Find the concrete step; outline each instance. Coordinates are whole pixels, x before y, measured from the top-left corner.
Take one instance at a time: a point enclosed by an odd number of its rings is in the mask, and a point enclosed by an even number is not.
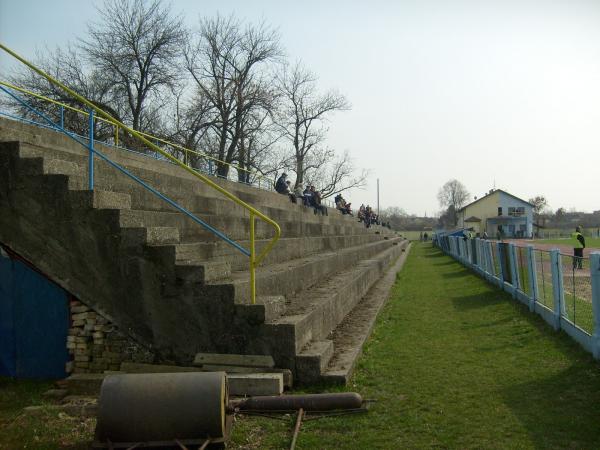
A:
[[[354,247],[321,253],[279,264],[268,265],[257,268],[256,275],[257,295],[288,295],[303,291],[319,283],[336,272],[356,264],[365,258],[374,257],[386,249],[393,247],[393,242],[400,242],[400,237],[393,240],[384,240]],[[247,271],[232,273],[232,283],[235,293],[235,304],[249,303],[249,275]]]
[[[122,210],[118,219],[121,227],[176,227],[180,229],[180,236],[182,241],[216,241],[221,239],[190,218],[179,212],[135,210],[131,209],[131,202],[136,193],[128,194],[122,194],[118,191],[104,191],[99,185],[96,189],[106,192],[114,192],[115,201],[120,196],[129,196],[129,201],[122,207],[117,201],[113,206]],[[351,223],[334,224],[321,222],[310,222],[295,220],[278,220],[283,236],[292,237],[311,235],[313,236],[355,234],[377,234],[375,229],[369,230]],[[46,188],[50,185],[57,189],[83,191],[87,188],[87,180],[79,175],[50,174],[45,176],[35,175],[27,175],[25,179],[21,179],[21,185],[36,189]],[[199,218],[219,230],[228,230],[228,235],[235,240],[246,240],[249,234],[250,222],[248,216],[221,215],[196,213]],[[270,237],[274,234],[273,227],[257,219],[255,225],[256,235],[258,239]]]
[[[122,245],[125,247],[137,247],[141,245],[155,245],[174,244],[179,243],[180,237],[178,228],[172,227],[122,227],[121,230]]]
[[[237,316],[251,324],[263,324],[274,320],[281,316],[285,313],[286,305],[286,300],[284,296],[257,296],[255,304],[236,304],[235,307]]]
[[[308,384],[320,381],[321,374],[327,367],[334,351],[334,343],[330,340],[324,340],[322,341],[311,341],[296,357],[296,372],[297,376],[303,383]]]
[[[179,192],[184,195],[197,194],[222,198],[222,195],[173,163],[146,155],[97,144],[96,149],[142,179],[156,185],[167,186],[171,193]],[[39,130],[43,136],[42,142],[38,139],[34,142],[20,141],[19,157],[41,156],[69,161],[79,165],[81,169],[87,173],[87,164],[88,152],[86,148],[62,135],[53,136],[57,139],[51,139],[49,135],[56,134],[45,130]],[[284,204],[290,200],[276,193],[256,189],[246,185],[216,178],[210,176],[211,180],[223,186],[243,200],[255,204],[260,204],[259,197],[270,197],[270,204]],[[110,182],[123,176],[100,157],[96,155],[95,162],[95,174],[99,183]],[[136,182],[123,178],[124,182],[123,186],[127,188]]]
[[[202,242],[219,241],[220,238],[187,216],[177,212],[168,212],[129,210],[121,210],[119,217],[119,223],[121,227],[144,226],[166,226],[179,228],[182,242]],[[295,221],[280,221],[279,224],[282,230],[282,237],[288,237],[356,234],[354,228],[318,223],[311,223]],[[220,215],[198,214],[197,217],[218,230],[224,231],[227,236],[235,240],[247,240],[250,232],[250,219],[246,217],[238,217],[227,215]],[[258,220],[255,224],[255,236],[259,239],[271,238],[274,234],[273,226]],[[366,234],[375,234],[373,233],[363,232]]]
[[[132,167],[132,172],[153,186],[159,186],[162,192],[189,210],[217,214],[227,213],[229,215],[248,215],[247,211],[206,186],[198,191],[199,180],[182,180],[143,169]],[[256,192],[250,193],[243,191],[238,192],[243,200],[249,201],[263,212],[276,220],[300,220],[327,223],[333,222],[357,228],[365,228],[354,218],[342,215],[335,211],[328,217],[314,214],[312,208],[307,208],[301,205],[294,205],[281,195],[261,191],[241,185],[243,189]],[[138,209],[164,211],[173,211],[172,207],[99,159],[95,172],[95,183],[98,188],[130,193],[132,200],[132,209]],[[87,169],[88,159],[86,151],[74,153],[19,143],[17,153],[20,158],[29,159],[41,157],[49,161],[56,160],[66,163],[64,174],[79,175],[81,189],[87,187]],[[119,155],[118,162],[126,165],[129,160],[125,151],[125,156]],[[164,175],[165,179],[160,178]]]
[[[19,168],[20,172],[26,175],[64,174],[67,175],[82,175],[81,167],[77,164],[69,161],[45,157],[32,157],[28,158],[19,158]]]
[[[131,195],[117,192],[96,189],[92,191],[86,190],[69,191],[70,199],[74,206],[80,208],[103,209],[131,209]]]
[[[406,252],[402,253],[394,265],[390,267],[377,283],[369,291],[336,328],[330,335],[334,347],[334,351],[325,369],[321,371],[321,375],[318,380],[325,383],[346,384],[352,375],[356,363],[362,351],[362,347],[370,335],[375,324],[378,314],[389,296],[389,292],[395,282],[397,273],[402,269],[410,250],[410,245],[406,245]]]
[[[304,257],[318,253],[327,252],[384,240],[381,236],[370,234],[361,234],[357,235],[325,236],[309,236],[293,238],[281,238],[264,260],[263,265],[274,264]],[[216,261],[229,262],[233,271],[248,270],[249,258],[224,241],[214,241],[212,242],[182,243],[177,245],[157,246],[149,249],[154,255],[154,260],[162,260],[165,265],[171,264],[175,261],[183,261],[189,264],[200,263],[207,261]],[[271,240],[256,240],[256,251],[260,252]],[[251,244],[246,240],[241,240],[237,242],[248,249]]]
[[[330,333],[339,325],[383,274],[387,267],[403,253],[405,243],[392,247],[366,259],[355,261],[354,265],[334,274],[311,289],[304,290],[297,295],[288,297],[285,315],[265,325],[265,331],[271,340],[279,342],[276,359],[278,365],[284,367],[293,367],[296,363],[295,359],[312,341],[323,341],[328,339]],[[314,374],[308,377],[313,379],[318,374]]]
[[[229,278],[231,275],[231,265],[225,261],[214,261],[198,262],[198,263],[191,261],[175,261],[175,274],[178,281],[182,283],[198,283],[203,285],[225,279]]]

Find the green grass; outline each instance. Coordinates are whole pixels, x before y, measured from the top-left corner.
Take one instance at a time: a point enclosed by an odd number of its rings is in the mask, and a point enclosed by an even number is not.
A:
[[[503,293],[493,288],[427,244],[415,245],[373,333],[349,388],[378,401],[366,416],[324,419],[303,425],[298,445],[299,449],[418,448],[505,448],[592,449],[600,446],[600,376],[598,364],[566,335],[553,332],[541,319]],[[235,448],[284,448],[289,442],[292,423],[252,419],[239,420],[234,435]],[[252,447],[245,436],[248,432],[251,436]]]
[[[595,449],[600,447],[600,366],[566,335],[554,332],[536,315],[427,244],[415,244],[373,332],[348,389],[377,400],[367,415],[323,419],[303,423],[297,449],[470,449],[474,448],[489,449]],[[252,417],[239,417],[236,421],[230,449],[274,449],[289,448],[294,417],[283,421]],[[15,417],[19,408],[36,399],[41,388],[20,390],[20,382],[1,386],[0,396],[9,393],[10,417]],[[2,411],[4,429],[0,429],[0,449],[23,448],[7,445],[16,429],[14,425],[6,425]],[[25,422],[20,429],[38,427],[38,440],[47,432],[57,433],[39,424]],[[56,447],[40,446],[29,438],[27,448],[61,448],[55,436]],[[71,439],[69,448],[77,448],[79,440]],[[329,388],[332,392],[343,388]]]
[[[47,381],[15,380],[0,376],[0,449],[4,450],[25,449],[87,449],[92,438],[95,425],[95,419],[81,420],[52,410],[51,405],[42,399],[42,393],[51,388],[53,383]],[[23,414],[23,407],[41,404],[42,408],[36,415]]]

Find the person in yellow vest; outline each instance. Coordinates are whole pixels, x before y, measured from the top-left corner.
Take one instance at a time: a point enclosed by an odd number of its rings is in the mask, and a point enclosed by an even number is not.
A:
[[[577,225],[575,233],[572,234],[572,238],[574,239],[574,252],[573,265],[573,269],[582,269],[583,253],[585,246],[585,239],[581,232],[581,228]]]

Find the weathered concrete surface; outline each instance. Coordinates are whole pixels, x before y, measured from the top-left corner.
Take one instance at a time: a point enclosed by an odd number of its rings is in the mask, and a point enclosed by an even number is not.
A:
[[[287,197],[224,180],[214,180],[278,221],[283,231],[282,239],[257,272],[258,305],[248,305],[248,275],[246,258],[106,164],[97,160],[94,193],[87,191],[87,153],[79,144],[48,130],[0,119],[0,141],[19,140],[0,144],[0,241],[26,258],[85,303],[99,311],[135,339],[148,344],[161,360],[189,364],[198,352],[272,355],[278,367],[297,371],[296,356],[300,354],[298,366],[303,373],[322,370],[332,351],[311,354],[367,291],[400,251],[399,239],[386,230],[367,229],[355,219],[332,211],[329,216],[314,215],[311,209],[290,203]],[[98,149],[209,222],[247,246],[249,226],[248,213],[170,163],[99,145]],[[257,221],[258,250],[273,236],[269,226]],[[341,281],[345,291],[338,290]]]
[[[274,367],[274,363],[273,358],[269,355],[250,355],[228,354],[220,354],[198,353],[194,359],[194,366],[201,366],[205,364],[227,366],[238,366],[264,368],[270,368]]]
[[[334,357],[329,361],[328,366],[319,377],[319,381],[341,384],[345,384],[349,381],[366,340],[370,336],[378,315],[380,311],[389,297],[390,291],[396,280],[396,276],[403,266],[408,256],[411,247],[407,245],[406,250],[386,272],[379,281],[348,315],[347,314],[342,322],[332,333],[331,338],[337,351]]]
[[[279,373],[253,373],[249,374],[227,374],[228,388],[230,395],[237,396],[274,395],[280,395],[283,391],[284,385],[283,374]]]

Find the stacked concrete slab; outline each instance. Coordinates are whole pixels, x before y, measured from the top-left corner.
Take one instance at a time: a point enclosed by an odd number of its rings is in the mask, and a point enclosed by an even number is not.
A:
[[[250,305],[248,258],[97,157],[95,165],[95,190],[88,191],[87,150],[60,133],[0,118],[0,241],[25,257],[87,305],[118,326],[121,331],[147,345],[164,360],[189,365],[197,352],[273,355],[277,367],[291,369],[300,381],[322,381],[335,372],[337,381],[344,369],[335,366],[337,349],[332,336],[408,244],[384,227],[366,228],[355,219],[330,209],[328,216],[315,215],[312,209],[290,203],[288,197],[224,180],[217,182],[279,223],[282,229],[282,238],[257,271],[258,304]],[[97,149],[244,246],[248,246],[249,220],[247,212],[173,164],[142,155],[96,144]],[[258,249],[267,243],[273,233],[270,227],[257,220]]]

